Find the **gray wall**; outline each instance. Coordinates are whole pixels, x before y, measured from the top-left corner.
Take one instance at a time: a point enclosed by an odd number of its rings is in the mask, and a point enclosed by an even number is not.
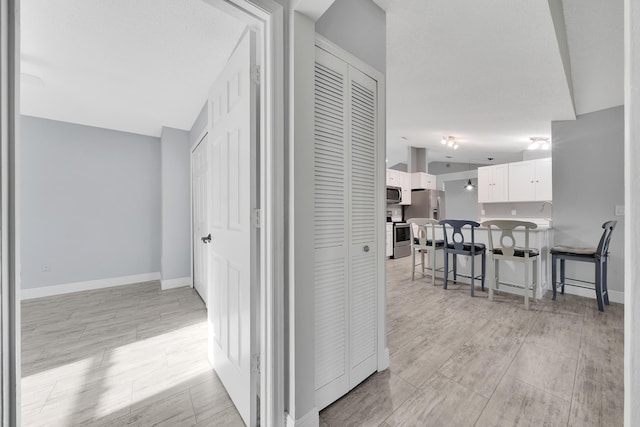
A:
[[[624,246],[625,228],[622,216],[614,217],[614,206],[624,204],[624,108],[620,106],[604,110],[578,116],[576,121],[561,121],[552,123],[553,189],[553,222],[555,238],[554,243],[578,246],[596,246],[602,232],[601,225],[606,221],[615,219],[619,222],[611,240],[608,282],[610,290],[624,292]],[[587,280],[593,280],[593,265],[572,262],[567,264],[567,276]]]
[[[478,170],[476,168],[487,165],[479,164],[458,163],[454,162],[438,162],[434,161],[429,163],[428,168],[430,174],[436,175],[452,173],[461,172],[465,172],[471,170]]]
[[[476,186],[470,191],[464,188],[468,181],[467,179],[445,181],[445,194],[446,210],[445,215],[447,219],[456,219],[475,220],[479,220],[478,209],[477,178],[471,178],[472,182]]]
[[[161,159],[162,221],[161,260],[161,275],[163,280],[187,277],[191,276],[190,237],[190,155],[189,132],[172,128],[163,127],[161,135]]]
[[[320,18],[316,23],[316,32],[320,34],[381,72],[386,74],[386,16],[384,11],[371,0],[336,0],[332,5]]]
[[[160,142],[158,138],[30,117],[21,116],[21,156],[22,288],[30,288],[155,272],[160,271]],[[51,272],[41,272],[42,264],[50,264]]]

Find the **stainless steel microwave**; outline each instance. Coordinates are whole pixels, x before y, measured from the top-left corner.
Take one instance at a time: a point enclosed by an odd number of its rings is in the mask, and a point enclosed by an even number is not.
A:
[[[398,204],[402,202],[402,189],[398,187],[394,187],[388,186],[386,188],[386,196],[387,204]]]

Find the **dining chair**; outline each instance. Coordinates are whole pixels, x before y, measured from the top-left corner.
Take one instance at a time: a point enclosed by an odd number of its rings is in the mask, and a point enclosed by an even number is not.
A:
[[[429,265],[426,269],[431,271],[432,284],[435,285],[435,275],[437,270],[436,265],[436,252],[439,250],[444,250],[444,239],[436,239],[436,226],[440,224],[437,220],[426,218],[412,218],[406,221],[410,225],[411,235],[412,261],[412,280],[415,280],[416,259],[416,252],[420,252],[420,264],[423,276],[425,275],[425,253],[429,256]]]
[[[452,254],[453,266],[453,280],[456,284],[458,275],[471,279],[471,296],[474,297],[475,280],[480,278],[483,292],[484,290],[486,267],[486,245],[481,243],[476,243],[474,230],[481,225],[475,221],[465,220],[453,220],[445,219],[438,223],[443,226],[444,242],[444,283],[443,288],[447,290],[449,267],[449,255]],[[471,276],[457,274],[457,255],[470,256],[471,272]],[[480,254],[482,258],[481,275],[475,275],[475,259]],[[464,241],[463,228],[470,230],[471,242]],[[452,234],[450,239],[448,235],[448,230]]]
[[[494,276],[489,283],[489,299],[494,300],[494,290],[499,290],[520,295],[524,294],[524,308],[529,309],[529,298],[535,299],[538,281],[537,273],[539,250],[529,246],[529,230],[538,228],[536,223],[513,220],[491,220],[485,221],[481,224],[487,228],[489,248],[494,262]],[[501,281],[499,275],[499,261],[512,261],[524,263],[524,279],[522,284],[505,282]],[[494,229],[500,232],[499,245],[494,245],[493,234]],[[523,228],[524,234],[521,238],[517,239],[514,230]],[[500,289],[500,285],[505,286]]]
[[[560,277],[561,293],[564,294],[565,286],[565,260],[594,263],[595,267],[595,275],[594,282],[587,282],[575,279],[569,279],[580,282],[590,283],[595,285],[596,297],[599,311],[604,311],[604,306],[609,304],[607,281],[607,268],[609,253],[608,254],[609,245],[613,231],[617,225],[617,221],[606,221],[601,227],[604,229],[597,247],[576,247],[560,245],[555,246],[551,249],[552,259],[552,274],[553,300],[556,300],[557,292],[556,272],[557,268],[557,261],[560,261]],[[590,287],[572,284],[566,285],[580,287],[591,289]]]

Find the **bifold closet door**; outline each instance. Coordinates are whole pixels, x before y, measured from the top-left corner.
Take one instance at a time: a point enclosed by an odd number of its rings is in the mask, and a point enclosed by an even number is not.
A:
[[[377,112],[376,81],[353,67],[349,67],[349,93],[350,189],[350,240],[351,247],[349,257],[349,324],[350,390],[377,370],[377,271],[376,260],[377,256],[376,221],[377,192],[376,178]]]
[[[315,375],[316,403],[321,409],[349,390],[348,353],[348,238],[348,189],[347,101],[347,64],[320,49],[316,49],[315,79],[314,156],[314,254],[315,340]]]
[[[316,404],[319,410],[338,399],[377,369],[377,348],[376,201],[377,89],[376,82],[350,65],[321,49],[316,47],[315,82],[314,194],[314,241],[315,249],[314,272],[315,310],[315,373]]]

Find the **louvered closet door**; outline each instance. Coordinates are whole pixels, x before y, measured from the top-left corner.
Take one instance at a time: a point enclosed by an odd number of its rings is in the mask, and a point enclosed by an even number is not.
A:
[[[347,225],[348,217],[347,144],[348,108],[347,78],[348,68],[346,64],[322,50],[316,48],[315,81],[314,160],[314,249],[315,345],[315,375],[316,403],[320,409],[332,402],[349,390],[348,353],[348,275],[348,234]]]
[[[314,194],[314,239],[315,251],[314,268],[315,316],[315,380],[317,409],[322,409],[345,394],[377,369],[377,325],[376,208],[377,204],[376,161],[376,81],[320,48],[316,48],[315,85]]]
[[[349,293],[350,337],[350,388],[354,387],[377,370],[377,314],[376,217],[377,196],[376,173],[376,142],[377,138],[376,81],[354,68],[349,66],[350,126],[350,235],[351,241],[349,269],[350,273]]]

